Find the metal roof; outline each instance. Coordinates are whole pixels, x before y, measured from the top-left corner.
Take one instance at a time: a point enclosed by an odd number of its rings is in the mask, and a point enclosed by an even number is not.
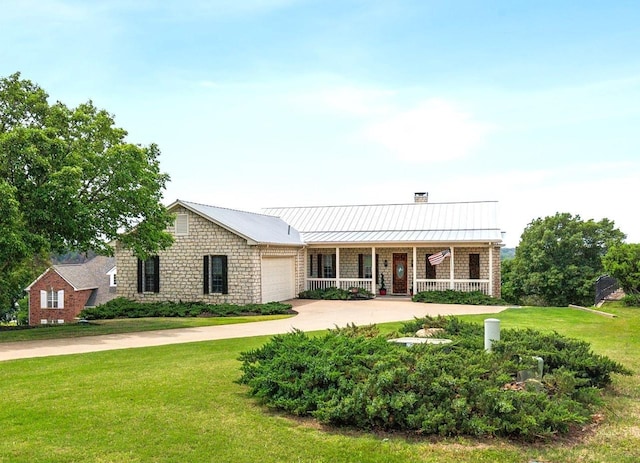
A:
[[[272,215],[259,214],[178,200],[168,208],[172,209],[180,205],[245,239],[251,244],[266,244],[303,246],[304,244],[298,231],[291,225],[279,218]]]
[[[496,201],[478,202],[422,203],[377,205],[302,207],[284,207],[264,209],[265,214],[277,216],[300,231],[304,241],[309,244],[337,243],[440,242],[499,242],[503,239],[498,225]]]

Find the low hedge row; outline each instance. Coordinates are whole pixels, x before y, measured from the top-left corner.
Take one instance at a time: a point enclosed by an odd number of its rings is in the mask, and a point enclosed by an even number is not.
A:
[[[467,292],[451,290],[446,290],[442,291],[426,291],[415,294],[411,299],[415,302],[431,303],[454,304],[477,305],[508,305],[508,303],[501,299],[489,296],[480,291],[475,291]]]
[[[166,317],[228,316],[249,315],[269,315],[290,313],[292,305],[274,302],[264,304],[250,304],[246,305],[224,304],[208,304],[200,302],[156,302],[142,303],[129,300],[125,298],[116,298],[102,305],[85,309],[80,313],[80,317],[89,320],[121,318]]]
[[[370,429],[411,431],[419,434],[491,436],[502,436],[533,440],[566,432],[588,422],[599,401],[599,387],[607,384],[612,373],[630,374],[623,366],[585,351],[584,342],[563,338],[554,348],[562,354],[545,364],[545,375],[542,380],[516,383],[517,371],[532,368],[535,363],[530,354],[546,355],[539,346],[549,341],[546,336],[532,331],[505,333],[504,340],[496,344],[493,353],[484,353],[482,328],[455,319],[437,320],[434,324],[425,318],[420,324],[441,326],[453,343],[442,345],[415,345],[409,348],[389,342],[371,327],[333,330],[322,336],[309,336],[299,331],[275,337],[261,348],[240,354],[242,375],[237,382],[247,385],[251,394],[267,405],[296,415],[311,416],[326,424]]]
[[[300,292],[298,296],[300,299],[345,300],[368,299],[373,298],[373,294],[364,288],[354,287],[347,290],[335,287],[331,287],[324,289],[320,289],[308,290]]]

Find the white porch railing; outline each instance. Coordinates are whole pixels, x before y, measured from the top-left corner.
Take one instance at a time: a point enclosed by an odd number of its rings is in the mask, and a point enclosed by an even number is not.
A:
[[[489,296],[490,280],[484,280],[469,279],[465,280],[457,279],[453,281],[453,289],[457,291],[467,292],[476,291],[480,291]],[[419,280],[417,282],[417,292],[430,291],[442,291],[451,289],[451,281],[439,279]]]
[[[489,296],[489,288],[490,284],[489,280],[454,280],[454,290],[466,292],[476,291],[480,291]]]
[[[450,280],[437,280],[433,279],[425,280],[417,279],[417,292],[432,291],[442,291],[450,289]]]
[[[453,289],[459,291],[467,292],[476,291],[480,291],[489,296],[490,280],[467,280],[457,279],[453,281]],[[417,285],[416,292],[431,291],[442,291],[451,289],[451,281],[442,279],[417,279]],[[363,288],[373,293],[372,283],[371,279],[350,278],[346,279],[339,279],[339,288],[347,290],[352,287],[356,287]],[[332,287],[338,287],[338,280],[335,278],[307,278],[306,290],[325,289]]]
[[[336,287],[337,281],[335,278],[307,278],[306,286],[307,290],[326,289],[332,287]]]
[[[342,279],[339,280],[339,288],[346,290],[353,287],[363,288],[370,292],[373,292],[372,287],[372,279],[362,279],[356,278]],[[324,289],[332,287],[338,287],[338,280],[335,278],[307,278],[306,286],[307,290]]]

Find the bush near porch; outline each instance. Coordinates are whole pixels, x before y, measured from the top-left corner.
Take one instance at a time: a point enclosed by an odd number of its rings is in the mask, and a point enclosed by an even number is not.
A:
[[[480,291],[473,291],[469,292],[450,290],[442,291],[425,291],[415,294],[412,298],[413,303],[414,302],[450,304],[479,305],[490,305],[505,306],[509,304],[502,299],[489,296]]]
[[[79,316],[87,320],[92,320],[122,318],[165,317],[194,317],[203,316],[222,317],[254,314],[259,315],[273,315],[290,313],[292,306],[288,304],[273,302],[262,304],[237,305],[233,304],[208,304],[201,302],[154,302],[144,303],[133,301],[120,297],[99,306],[84,309]]]
[[[372,299],[374,295],[364,288],[353,287],[348,290],[335,287],[330,287],[325,289],[320,289],[308,290],[300,292],[298,296],[301,299],[336,300],[349,300],[368,299]]]

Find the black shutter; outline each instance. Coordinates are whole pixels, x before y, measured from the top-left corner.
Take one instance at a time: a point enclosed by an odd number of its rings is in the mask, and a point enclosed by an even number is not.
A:
[[[358,278],[364,278],[364,269],[363,258],[363,254],[358,254]]]
[[[143,290],[143,261],[140,259],[138,259],[137,264],[137,292],[142,294]]]
[[[376,270],[375,268],[376,276],[376,282],[379,283],[380,276],[379,263],[379,254],[376,254]]]
[[[153,290],[156,294],[160,292],[160,275],[159,260],[159,256],[155,256],[153,259],[154,271],[154,279],[153,283],[154,287]]]
[[[223,282],[222,293],[224,294],[228,294],[228,266],[227,255],[222,255],[224,256],[220,256],[222,260],[222,270]]]
[[[323,271],[322,254],[318,254],[317,257],[318,278],[323,278]]]
[[[203,256],[203,294],[209,294],[210,292],[209,281],[209,257],[210,256],[207,255]]]

